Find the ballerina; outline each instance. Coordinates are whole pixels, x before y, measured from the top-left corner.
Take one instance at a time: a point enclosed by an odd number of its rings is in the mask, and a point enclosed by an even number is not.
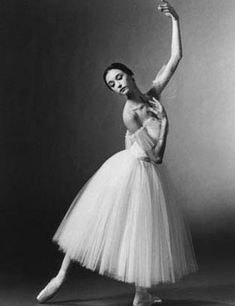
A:
[[[53,238],[65,255],[59,272],[37,296],[37,300],[41,303],[46,302],[58,291],[65,279],[69,267],[72,261],[76,261],[87,268],[121,281],[134,284],[136,289],[133,306],[145,306],[160,302],[161,298],[154,298],[147,289],[160,283],[173,282],[188,274],[197,270],[197,264],[195,258],[190,235],[181,214],[174,203],[170,200],[161,174],[163,166],[161,165],[164,154],[168,129],[168,122],[165,110],[159,101],[160,95],[175,71],[182,56],[182,50],[178,15],[168,2],[162,1],[158,9],[171,19],[172,25],[172,36],[171,55],[168,62],[156,77],[150,90],[145,94],[140,91],[135,81],[133,72],[126,66],[120,63],[114,63],[105,69],[103,77],[105,84],[114,92],[127,97],[123,112],[123,120],[127,130],[125,141],[126,149],[117,153],[108,159],[80,191],[76,197]]]

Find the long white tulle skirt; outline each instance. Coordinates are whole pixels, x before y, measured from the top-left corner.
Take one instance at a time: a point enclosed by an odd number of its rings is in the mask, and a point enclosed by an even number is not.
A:
[[[172,200],[168,197],[169,193],[163,185],[162,172],[164,166],[157,166],[146,160],[138,148],[134,146],[130,149],[119,152],[108,159],[82,189],[78,194],[64,218],[53,239],[57,242],[60,248],[74,260],[80,262],[83,266],[122,281],[135,284],[137,286],[149,287],[164,282],[174,282],[186,274],[196,271],[197,267],[191,241],[191,237],[182,216]]]

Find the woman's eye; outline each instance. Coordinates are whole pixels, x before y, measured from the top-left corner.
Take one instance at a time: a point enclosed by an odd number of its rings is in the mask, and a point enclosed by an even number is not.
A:
[[[122,78],[122,74],[118,74],[116,78],[117,80],[121,80]]]
[[[110,87],[114,87],[114,82],[110,82],[109,85]]]

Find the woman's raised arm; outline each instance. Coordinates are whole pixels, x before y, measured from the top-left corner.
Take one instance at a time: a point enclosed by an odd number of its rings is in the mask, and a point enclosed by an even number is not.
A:
[[[172,37],[171,50],[171,54],[170,58],[168,62],[160,71],[153,82],[153,87],[151,90],[155,91],[151,94],[155,94],[158,97],[167,84],[174,73],[178,65],[180,60],[182,57],[182,47],[180,30],[179,19],[178,15],[174,9],[168,2],[164,1],[162,1],[160,5],[159,4],[158,9],[168,17],[171,18],[172,24]]]

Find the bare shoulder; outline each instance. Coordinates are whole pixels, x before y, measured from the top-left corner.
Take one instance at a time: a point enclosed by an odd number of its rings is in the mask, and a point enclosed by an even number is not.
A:
[[[128,106],[129,105],[125,105],[125,106],[123,110],[123,121],[125,126],[130,133],[133,133],[141,127],[141,123],[138,117],[138,116],[135,111],[131,110]]]

